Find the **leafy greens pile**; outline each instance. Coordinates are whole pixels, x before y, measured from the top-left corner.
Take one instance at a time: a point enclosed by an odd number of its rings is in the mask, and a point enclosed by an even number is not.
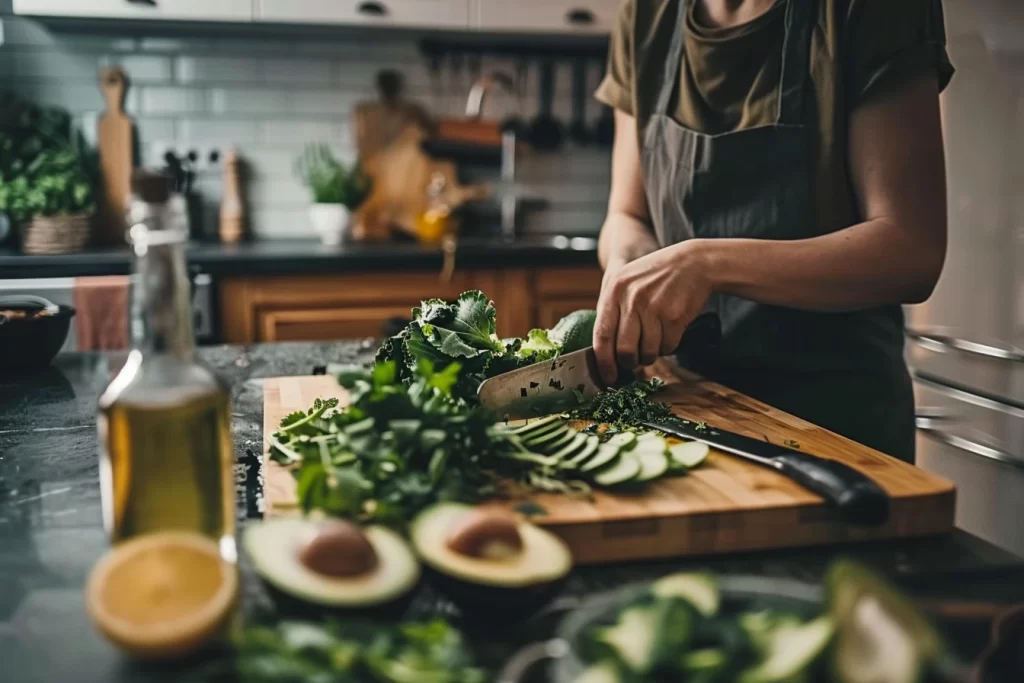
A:
[[[484,379],[525,366],[551,359],[560,353],[567,353],[589,345],[596,315],[593,311],[579,311],[566,317],[550,330],[533,329],[526,338],[500,339],[496,332],[496,308],[484,293],[473,290],[465,292],[453,303],[438,299],[427,300],[413,310],[411,323],[397,335],[385,341],[377,355],[377,362],[395,361],[402,381],[410,382],[420,361],[428,360],[439,368],[456,361],[461,366],[461,375],[453,388],[453,395],[470,400],[474,400],[478,386]]]
[[[616,430],[632,430],[646,422],[668,421],[675,418],[668,404],[652,400],[651,396],[660,390],[664,383],[661,379],[654,378],[646,381],[636,381],[624,387],[602,391],[570,412],[570,417],[606,424]]]
[[[235,639],[235,656],[233,664],[237,680],[244,683],[483,683],[486,679],[484,671],[474,666],[461,634],[441,619],[428,622],[405,622],[393,627],[353,622],[329,622],[325,624],[285,621],[273,627],[253,627],[243,630]]]

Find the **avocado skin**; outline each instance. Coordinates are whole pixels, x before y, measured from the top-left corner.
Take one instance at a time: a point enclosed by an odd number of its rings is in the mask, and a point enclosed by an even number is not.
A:
[[[519,620],[527,618],[548,604],[565,586],[567,575],[555,580],[522,587],[504,587],[475,583],[445,573],[431,566],[425,568],[428,581],[457,606],[470,619],[476,617],[490,622],[496,619]]]
[[[419,590],[422,579],[407,592],[391,600],[376,605],[357,607],[351,607],[324,605],[308,601],[289,594],[261,577],[261,582],[272,601],[278,613],[282,616],[310,620],[317,620],[326,616],[332,616],[346,618],[362,618],[374,621],[389,621],[399,619],[407,612]]]

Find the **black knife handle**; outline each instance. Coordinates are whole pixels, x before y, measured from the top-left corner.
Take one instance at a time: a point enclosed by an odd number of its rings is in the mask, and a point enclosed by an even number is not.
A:
[[[889,519],[889,497],[877,483],[858,471],[840,462],[793,451],[772,457],[771,465],[782,473],[838,507],[844,520],[855,524],[868,525],[881,525]]]

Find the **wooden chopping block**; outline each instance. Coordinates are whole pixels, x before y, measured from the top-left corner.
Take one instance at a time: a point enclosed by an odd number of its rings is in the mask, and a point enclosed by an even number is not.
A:
[[[106,244],[123,244],[125,240],[126,216],[131,190],[131,175],[134,165],[134,136],[132,119],[124,112],[124,103],[129,83],[127,76],[124,71],[116,67],[106,67],[100,71],[99,82],[101,92],[108,106],[98,125],[98,141],[101,182],[103,186],[100,194],[99,219],[96,232],[96,241]]]
[[[357,240],[373,241],[388,240],[391,236],[392,230],[396,228],[412,236],[416,235],[416,220],[428,207],[427,188],[435,174],[439,173],[446,179],[444,199],[453,210],[468,201],[482,199],[489,194],[484,186],[464,186],[459,184],[456,167],[452,162],[432,159],[421,148],[426,132],[422,127],[413,124],[407,126],[390,146],[363,161],[363,168],[372,179],[371,194],[355,215],[354,234]]]
[[[392,145],[409,125],[416,125],[429,128],[431,124],[429,115],[419,104],[402,99],[403,78],[400,72],[392,70],[383,70],[377,76],[377,83],[380,99],[375,101],[360,102],[355,106],[353,114],[357,152],[361,159],[368,159]]]

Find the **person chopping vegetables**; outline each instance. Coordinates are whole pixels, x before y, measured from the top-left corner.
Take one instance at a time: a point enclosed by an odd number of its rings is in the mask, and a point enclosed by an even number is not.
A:
[[[705,376],[794,415],[907,461],[914,458],[913,393],[903,354],[904,326],[901,305],[928,299],[943,267],[946,244],[945,171],[938,96],[954,74],[946,53],[941,0],[625,0],[613,31],[607,73],[595,96],[616,110],[610,199],[598,244],[604,272],[593,342],[604,380],[614,381],[618,368],[632,369],[673,353],[687,325],[705,309],[719,313],[724,337],[717,357],[695,369]]]

